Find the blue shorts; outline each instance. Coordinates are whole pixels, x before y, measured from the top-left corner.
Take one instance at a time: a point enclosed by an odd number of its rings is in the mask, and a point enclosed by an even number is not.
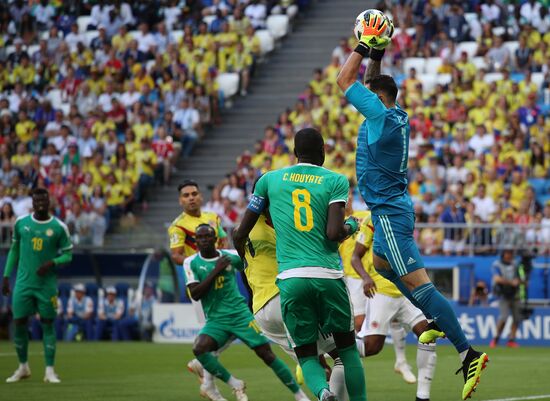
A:
[[[413,237],[415,218],[414,212],[396,215],[372,215],[372,220],[374,224],[374,237],[373,252],[378,256],[388,261],[396,274],[401,277],[418,269],[425,268],[418,248]]]

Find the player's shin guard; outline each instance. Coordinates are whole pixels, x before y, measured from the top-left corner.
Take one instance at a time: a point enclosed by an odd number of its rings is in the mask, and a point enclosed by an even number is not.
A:
[[[211,352],[207,352],[196,356],[196,357],[200,362],[205,370],[206,370],[214,376],[227,383],[230,379],[231,375],[219,362],[216,357],[214,357]]]
[[[437,358],[435,350],[435,343],[429,344],[424,344],[418,343],[417,354],[417,367],[418,371],[417,392],[417,398],[424,399],[430,399],[430,393],[431,385],[434,375]]]
[[[415,288],[412,292],[413,296],[421,306],[421,310],[426,314],[426,310],[431,315],[438,325],[453,344],[459,353],[469,349],[469,344],[458,321],[455,313],[447,299],[436,289],[432,283],[427,283]]]
[[[23,364],[27,363],[28,359],[28,345],[29,341],[27,325],[19,325],[15,325],[14,341],[17,354],[20,363]]]
[[[56,349],[56,336],[54,327],[53,323],[42,323],[43,339],[44,352],[46,365],[48,367],[53,367],[54,365]]]
[[[293,377],[291,372],[286,364],[280,359],[276,358],[269,366],[285,386],[294,394],[301,390],[295,381]]]
[[[321,394],[322,391],[329,388],[328,384],[326,380],[326,375],[325,371],[321,365],[317,356],[312,356],[310,357],[299,358],[299,362],[303,372],[305,382],[308,387],[313,394],[318,398]]]
[[[403,327],[399,323],[391,322],[390,327],[390,332],[392,339],[396,356],[396,364],[406,363],[405,345],[405,341],[407,333]]]
[[[355,344],[346,348],[338,349],[339,356],[343,363],[344,367],[346,387],[348,392],[350,401],[366,401],[366,385],[364,372],[359,353]]]
[[[338,400],[348,400],[349,398],[346,387],[344,367],[340,358],[336,358],[334,361],[334,365],[332,371],[329,382],[330,389],[336,396]]]

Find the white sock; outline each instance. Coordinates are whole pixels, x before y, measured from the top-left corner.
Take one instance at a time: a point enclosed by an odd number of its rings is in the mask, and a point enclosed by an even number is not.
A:
[[[469,349],[466,350],[461,352],[460,351],[459,355],[462,362],[464,362],[465,359],[468,353]]]
[[[45,371],[46,375],[55,374],[54,369],[54,367],[52,366],[47,366]]]
[[[356,338],[356,345],[360,354],[361,357],[365,357],[365,348],[364,339],[360,338]]]
[[[20,363],[19,366],[20,369],[28,369],[26,370],[30,369],[28,362],[24,362],[26,363]]]
[[[211,387],[214,383],[214,378],[208,371],[204,370],[203,373],[203,385],[207,387]]]
[[[418,343],[417,350],[417,367],[418,371],[417,388],[417,398],[426,399],[430,399],[430,391],[431,385],[434,375],[437,358],[435,350],[435,344],[424,344]]]
[[[309,399],[303,390],[300,389],[299,391],[294,394],[295,400],[298,401],[307,400]]]
[[[403,327],[398,323],[392,322],[390,325],[390,331],[396,356],[396,364],[407,363],[405,349],[406,345],[405,341],[407,333]]]
[[[339,357],[334,360],[334,365],[332,371],[329,382],[329,386],[331,390],[338,400],[347,400],[349,399],[346,387],[344,369],[344,367]],[[364,351],[364,344],[363,349]]]
[[[242,380],[236,379],[235,377],[231,376],[228,381],[227,384],[231,386],[233,389],[240,388],[244,385],[243,384]]]

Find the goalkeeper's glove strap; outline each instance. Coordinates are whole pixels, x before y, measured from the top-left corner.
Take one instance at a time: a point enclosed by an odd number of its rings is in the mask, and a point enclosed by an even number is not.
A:
[[[372,48],[370,50],[369,58],[375,61],[381,61],[385,53],[385,49],[379,50]]]
[[[355,48],[354,51],[355,52],[359,54],[364,58],[370,57],[369,56],[369,49],[367,46],[360,42]]]

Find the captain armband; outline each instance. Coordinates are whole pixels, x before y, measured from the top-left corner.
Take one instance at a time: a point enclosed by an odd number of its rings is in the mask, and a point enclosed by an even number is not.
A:
[[[254,194],[250,196],[250,200],[247,209],[255,213],[260,214],[263,212],[266,206],[266,200],[263,198]]]

